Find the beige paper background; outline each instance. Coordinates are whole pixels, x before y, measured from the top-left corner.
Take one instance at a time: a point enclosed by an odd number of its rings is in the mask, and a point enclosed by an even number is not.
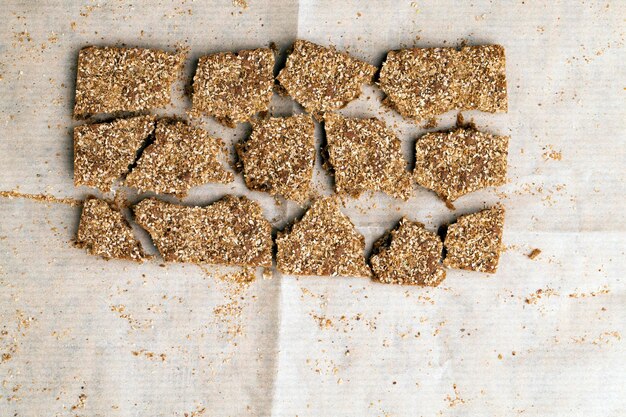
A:
[[[425,189],[418,189],[407,204],[378,194],[347,202],[346,210],[369,244],[402,216],[424,222],[432,230],[456,216],[502,200],[507,209],[504,253],[496,276],[451,270],[441,287],[433,289],[380,285],[361,278],[282,277],[275,272],[272,280],[257,279],[248,289],[216,278],[223,270],[185,265],[160,265],[160,259],[142,265],[96,259],[71,245],[81,209],[61,204],[44,204],[25,199],[0,198],[0,354],[0,416],[430,416],[434,415],[617,416],[626,414],[624,249],[626,224],[623,210],[626,110],[625,2],[525,1],[506,2],[404,1],[249,1],[246,10],[228,1],[94,2],[60,1],[3,1],[0,12],[0,189],[81,199],[92,190],[73,187],[71,165],[73,90],[77,52],[82,46],[119,44],[174,49],[178,44],[191,48],[184,72],[190,77],[200,54],[264,46],[273,41],[284,51],[296,37],[336,46],[379,66],[389,48],[499,42],[507,48],[510,113],[494,115],[466,112],[484,130],[511,135],[509,185],[460,198],[453,213]],[[265,194],[247,191],[239,175],[234,185],[197,187],[185,202],[205,204],[226,193],[245,194],[261,203],[275,226],[281,227],[303,211],[292,203],[278,205]],[[384,117],[396,130],[409,157],[415,139],[425,130],[380,107],[380,90],[366,86],[363,96],[341,112],[347,115]],[[232,144],[245,136],[249,128],[226,129],[207,118],[203,126]],[[183,115],[190,103],[178,84],[175,105],[164,113]],[[275,115],[301,110],[288,99],[274,97]],[[317,162],[316,182],[319,192],[328,192],[328,180]],[[455,114],[442,116],[438,128],[451,127]],[[535,261],[525,256],[535,246],[543,251]]]

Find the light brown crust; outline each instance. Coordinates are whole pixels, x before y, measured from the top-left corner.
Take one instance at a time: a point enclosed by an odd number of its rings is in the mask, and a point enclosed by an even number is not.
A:
[[[75,118],[84,118],[94,114],[124,112],[135,112],[166,107],[171,101],[171,86],[180,74],[185,57],[185,53],[170,53],[153,49],[106,47],[92,47],[85,47],[79,52],[74,113]]]
[[[137,152],[153,132],[155,127],[155,116],[141,116],[125,119],[118,119],[108,123],[88,124],[74,127],[74,186],[84,185],[99,189],[104,192],[109,192],[115,181],[127,173],[137,157]]]
[[[365,261],[364,254],[365,241],[363,236],[357,232],[352,221],[340,211],[336,197],[327,197],[313,203],[301,220],[293,224],[290,230],[279,232],[276,239],[277,249],[277,267],[280,272],[293,275],[344,276],[367,277],[371,276],[371,271]]]
[[[370,258],[370,264],[375,278],[381,282],[393,284],[405,284],[437,287],[445,278],[446,274],[445,269],[441,263],[443,244],[437,234],[427,231],[422,223],[412,222],[403,218],[397,227],[374,244],[374,254]]]
[[[285,66],[278,75],[277,79],[283,89],[317,119],[320,119],[323,113],[343,108],[350,102],[360,96],[362,84],[372,84],[377,68],[365,62],[355,59],[346,53],[337,51],[334,47],[324,47],[305,40],[296,40],[288,57]]]
[[[149,257],[144,252],[140,243],[134,236],[132,229],[120,211],[114,208],[111,203],[90,196],[84,202],[77,235],[76,246],[87,249],[92,255],[100,256],[106,259],[122,259],[140,262]]]
[[[386,95],[384,104],[396,110],[406,118],[419,122],[453,110],[480,110],[486,112],[506,112],[508,107],[504,48],[499,45],[464,46],[460,51],[453,48],[439,48],[407,49],[389,52],[380,72],[379,85]]]
[[[291,117],[281,118],[272,118],[252,121],[252,133],[248,140],[237,146],[237,152],[243,166],[243,174],[247,187],[252,190],[265,191],[273,195],[279,195],[302,204],[307,200],[309,196],[315,158],[314,127],[313,121],[309,115],[300,114]]]
[[[445,267],[491,273],[495,273],[497,270],[501,249],[504,224],[505,210],[503,206],[499,205],[488,209],[459,217],[456,223],[452,224],[448,227],[444,243],[447,253],[443,263]]]
[[[220,123],[233,128],[235,123],[248,121],[253,115],[259,112],[268,110],[273,91],[274,78],[273,71],[275,60],[273,50],[266,48],[251,50],[243,50],[236,53],[226,52],[200,57],[193,82],[192,108],[190,114],[194,117],[205,115],[214,116]]]
[[[226,170],[219,161],[226,153],[224,143],[218,138],[213,138],[205,130],[193,127],[182,121],[161,119],[157,123],[155,134],[155,141],[144,150],[135,167],[126,178],[125,185],[144,191],[151,191],[156,193],[175,194],[181,197],[185,196],[192,187],[208,183],[228,183],[233,181],[234,177],[233,173]]]
[[[416,141],[416,147],[414,177],[416,182],[420,185],[436,192],[440,198],[449,203],[464,195],[486,187],[504,185],[506,181],[508,146],[509,136],[498,136],[476,130],[472,128],[458,128],[452,131],[427,133]]]
[[[255,202],[245,197],[237,197],[228,195],[206,207],[191,207],[174,204],[153,198],[145,199],[133,207],[137,223],[148,232],[164,260],[170,262],[188,262],[200,264],[213,264],[256,267],[260,266],[272,267],[272,248],[271,225],[263,216],[261,207]]]
[[[411,175],[407,168],[407,162],[402,153],[400,141],[384,122],[375,118],[365,119],[347,118],[335,113],[330,113],[325,116],[324,126],[327,140],[328,166],[334,174],[336,192],[358,198],[364,191],[382,191],[394,197],[408,200],[412,191],[412,184]]]

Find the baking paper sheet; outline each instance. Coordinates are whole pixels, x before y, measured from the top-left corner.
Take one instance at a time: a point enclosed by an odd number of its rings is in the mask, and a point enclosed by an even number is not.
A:
[[[444,283],[437,289],[381,285],[365,279],[274,276],[245,285],[218,278],[233,271],[153,261],[145,264],[99,260],[72,246],[80,212],[79,207],[0,197],[0,416],[507,416],[618,416],[626,414],[624,247],[625,243],[624,190],[626,69],[624,48],[626,4],[620,1],[471,1],[275,1],[220,2],[182,1],[140,2],[6,1],[0,9],[0,190],[82,199],[94,190],[72,187],[72,110],[77,53],[81,47],[94,44],[190,49],[184,73],[191,78],[198,56],[213,52],[265,46],[274,41],[283,52],[297,38],[333,45],[378,66],[391,48],[497,43],[506,46],[509,114],[463,113],[483,130],[510,135],[509,184],[496,190],[485,190],[459,199],[453,213],[430,192],[420,188],[406,204],[378,194],[346,202],[345,212],[370,244],[403,216],[425,223],[431,231],[460,215],[502,201],[507,209],[502,265],[495,276],[450,270]],[[262,204],[266,215],[278,229],[303,212],[301,208],[246,189],[240,177],[229,186],[206,185],[193,190],[186,203],[207,204],[226,193],[245,194]],[[380,107],[381,91],[367,86],[362,97],[341,111],[344,115],[382,117],[396,129],[409,159],[415,139],[425,130]],[[250,127],[223,128],[207,117],[202,125],[231,144],[246,136]],[[161,113],[184,116],[190,104],[179,82],[174,106]],[[274,96],[273,114],[286,115],[302,110],[288,99]],[[317,161],[316,188],[321,195],[330,191],[328,179]],[[455,113],[440,117],[437,129],[453,126]],[[526,256],[534,247],[543,251],[534,261]],[[136,231],[153,252],[145,232]],[[141,198],[128,191],[131,202]]]

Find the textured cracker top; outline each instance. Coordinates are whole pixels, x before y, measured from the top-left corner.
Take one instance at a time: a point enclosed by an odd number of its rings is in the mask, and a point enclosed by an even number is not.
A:
[[[84,185],[97,188],[104,192],[109,192],[116,180],[126,174],[136,158],[137,152],[153,132],[155,127],[155,118],[151,116],[141,116],[125,119],[118,119],[108,123],[86,124],[74,128],[74,186]]]
[[[413,189],[411,175],[407,168],[407,162],[402,154],[400,141],[382,120],[373,118],[367,119],[347,118],[335,113],[330,113],[325,116],[324,128],[326,132],[328,157],[327,166],[334,174],[336,192],[340,194],[347,194],[356,198],[365,191],[381,191],[397,198],[408,199]]]
[[[180,74],[186,54],[180,53],[175,54],[153,49],[106,47],[86,47],[80,51],[78,60],[74,114],[78,118],[83,118],[93,114],[119,112],[123,111],[134,112],[166,107],[171,101],[171,88],[173,83]]]
[[[90,197],[85,200],[79,224],[76,243],[78,247],[85,248],[93,255],[101,256],[106,259],[116,258],[137,261],[141,261],[147,257],[144,252],[140,243],[134,236],[132,229],[120,211],[113,208],[111,204],[103,200]]]
[[[384,283],[420,285],[425,286],[437,286],[445,279],[446,273],[441,261],[443,248],[443,244],[437,234],[427,231],[422,223],[412,222],[403,218],[397,227],[374,244],[374,255],[369,259],[375,279]]]
[[[499,205],[492,208],[459,217],[456,223],[449,225],[444,243],[447,253],[443,263],[446,267],[492,273],[496,272],[500,256],[505,213],[504,207]]]
[[[221,139],[212,137],[205,130],[193,127],[182,121],[166,120],[159,120],[157,124],[154,142],[145,149],[138,161],[136,166],[127,177],[125,184],[131,187],[135,187],[142,191],[151,191],[158,193],[175,194],[179,196],[185,196],[190,188],[207,183],[228,183],[233,181],[234,175],[225,169],[220,162],[220,158],[225,155],[225,147]]]
[[[200,57],[193,81],[193,90],[191,115],[196,116],[204,114],[213,116],[221,123],[227,126],[234,127],[235,123],[248,121],[255,113],[268,110],[273,91],[274,80],[273,71],[275,60],[272,50],[268,49],[257,49],[253,50],[243,50],[236,53],[226,52]]]
[[[346,276],[367,277],[371,276],[371,272],[365,261],[364,254],[365,241],[363,236],[358,233],[350,219],[340,211],[336,197],[327,197],[313,203],[301,220],[294,223],[289,231],[279,232],[276,239],[277,249],[277,269],[284,274],[329,276]]]
[[[191,207],[174,204],[153,198],[145,199],[133,207],[136,222],[150,234],[155,245],[165,261],[172,262],[185,262],[255,267],[259,266],[272,267],[272,246],[271,225],[263,216],[261,207],[255,202],[245,197],[238,197],[227,195],[218,201],[205,207]]]
[[[309,197],[315,159],[314,126],[313,120],[307,115],[301,114],[290,117],[282,118],[272,118],[252,121],[252,133],[248,140],[237,146],[237,151],[243,166],[243,174],[247,187],[253,190],[265,191],[273,195],[279,195],[303,204]]]
[[[361,94],[361,85],[372,83],[377,68],[365,62],[355,59],[346,53],[337,51],[334,47],[324,47],[305,40],[296,40],[288,57],[285,66],[278,75],[277,79],[284,90],[318,120],[323,113],[342,108]]]
[[[458,128],[452,131],[427,133],[416,141],[416,149],[414,176],[417,183],[436,192],[444,201],[451,202],[464,195],[486,187],[504,185],[506,181],[508,146],[509,136],[498,136],[478,131],[472,128]]]
[[[384,104],[395,109],[405,117],[419,122],[456,109],[463,110],[479,110],[493,113],[507,111],[507,89],[505,65],[505,52],[503,47],[499,45],[464,46],[460,51],[454,48],[439,48],[407,49],[389,52],[380,72],[379,85],[386,95]]]

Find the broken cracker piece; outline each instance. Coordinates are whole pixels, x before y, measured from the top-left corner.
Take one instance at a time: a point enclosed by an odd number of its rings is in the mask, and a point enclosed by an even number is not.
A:
[[[85,248],[93,255],[101,256],[106,259],[125,259],[139,262],[149,258],[144,252],[140,242],[135,238],[131,227],[121,212],[106,201],[89,196],[84,202],[77,235],[76,245],[81,248]]]
[[[104,192],[109,192],[116,180],[126,174],[136,158],[139,150],[153,132],[155,127],[155,116],[140,116],[126,119],[118,119],[108,123],[86,124],[74,128],[74,186],[84,185],[97,188]]]
[[[507,89],[505,65],[505,49],[499,45],[465,46],[459,50],[452,48],[424,48],[406,49],[389,52],[380,72],[379,84],[386,96],[384,104],[396,110],[402,115],[417,122],[437,116],[452,110],[477,110],[494,113],[507,111]]]
[[[468,127],[445,132],[429,132],[417,140],[416,147],[414,177],[418,184],[436,192],[440,198],[449,203],[464,195],[486,187],[504,185],[506,181],[508,145],[509,136],[498,136],[476,130]]]
[[[279,232],[276,239],[277,249],[277,269],[285,274],[302,275],[370,277],[372,273],[365,261],[364,254],[365,241],[363,236],[357,232],[354,225],[347,216],[340,211],[336,197],[327,197],[313,203],[300,221],[295,222],[289,230]]]
[[[407,284],[436,287],[445,279],[446,273],[441,261],[443,248],[443,243],[437,234],[427,231],[422,223],[412,222],[403,218],[397,227],[377,241],[374,245],[374,253],[369,260],[375,278],[381,282],[395,284]]]
[[[357,199],[364,191],[382,191],[394,197],[407,200],[413,190],[411,176],[407,168],[407,162],[402,153],[400,140],[381,120],[374,118],[367,119],[347,118],[335,113],[328,113],[325,117],[324,127],[326,132],[328,160],[327,167],[334,174],[336,192],[340,194],[347,194]]]
[[[74,114],[76,118],[84,118],[98,113],[134,112],[166,107],[171,101],[171,86],[181,72],[185,56],[185,53],[170,53],[153,49],[106,47],[92,47],[80,49],[78,60]]]
[[[492,273],[496,272],[501,251],[501,246],[504,224],[505,210],[503,206],[499,205],[492,208],[459,217],[456,223],[449,225],[444,243],[447,253],[443,263],[445,267]]]
[[[377,68],[365,62],[355,59],[346,53],[337,51],[334,47],[324,47],[305,40],[296,40],[287,59],[286,64],[277,77],[280,86],[318,120],[323,113],[342,108],[361,94],[361,85],[366,84],[371,84]]]
[[[193,81],[193,90],[191,115],[198,116],[204,114],[214,116],[220,123],[233,128],[235,123],[248,121],[253,115],[259,112],[268,110],[273,91],[274,80],[273,71],[275,60],[273,50],[266,48],[251,50],[243,50],[236,53],[226,52],[200,57]]]
[[[243,174],[247,187],[253,190],[263,191],[302,203],[306,201],[309,196],[315,158],[314,124],[310,116],[302,114],[284,118],[272,118],[252,121],[252,134],[248,140],[237,146],[237,151],[243,166]]]
[[[192,207],[173,204],[154,198],[148,198],[135,205],[133,209],[137,223],[147,230],[164,260],[168,262],[188,262],[200,264],[216,264],[233,266],[272,267],[272,246],[271,225],[263,216],[261,207],[255,202],[245,197],[227,196],[205,207]]]
[[[151,191],[158,193],[174,194],[183,197],[191,187],[209,183],[228,183],[233,181],[234,177],[233,173],[226,170],[220,162],[219,158],[225,154],[225,147],[221,139],[212,137],[205,130],[193,127],[182,121],[170,120],[158,120],[155,135],[155,141],[147,147],[126,179],[125,184],[143,191]]]

